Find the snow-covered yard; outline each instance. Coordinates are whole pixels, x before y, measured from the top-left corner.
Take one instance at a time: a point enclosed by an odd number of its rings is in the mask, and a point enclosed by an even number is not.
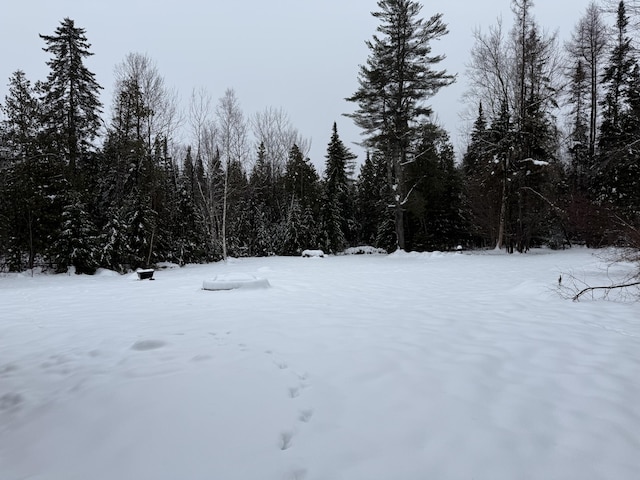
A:
[[[105,272],[95,276],[6,276],[0,279],[0,480],[411,480],[638,479],[640,474],[640,303],[583,300],[577,303],[560,297],[556,290],[561,272],[598,284],[632,269],[630,265],[615,266],[604,272],[605,263],[587,249],[558,252],[540,250],[524,255],[480,254],[422,254],[360,255],[317,258],[263,258],[156,271],[152,282]],[[249,274],[268,279],[270,289],[202,291],[203,280],[226,274]]]

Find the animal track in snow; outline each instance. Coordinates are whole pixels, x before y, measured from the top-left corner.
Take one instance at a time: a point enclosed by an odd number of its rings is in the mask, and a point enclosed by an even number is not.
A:
[[[279,444],[280,450],[286,450],[290,448],[292,444],[292,441],[294,434],[292,431],[287,430],[280,433]]]
[[[289,397],[292,398],[297,398],[300,394],[300,388],[298,387],[291,387],[288,389]]]
[[[300,396],[303,390],[309,386],[307,373],[299,373],[287,362],[277,358],[272,358],[272,363],[290,379],[294,379],[294,386],[288,387],[287,392],[289,398],[294,400]],[[298,410],[296,418],[299,423],[280,432],[278,444],[280,451],[292,449],[294,437],[298,435],[300,424],[306,424],[310,422],[314,414],[314,410],[310,408]],[[283,480],[304,480],[308,475],[308,470],[297,465],[293,465],[284,473]],[[274,353],[272,350],[265,350],[264,353],[270,355]],[[297,401],[292,405],[297,405]]]
[[[314,413],[313,409],[307,409],[299,411],[298,419],[300,422],[307,423],[310,421]]]

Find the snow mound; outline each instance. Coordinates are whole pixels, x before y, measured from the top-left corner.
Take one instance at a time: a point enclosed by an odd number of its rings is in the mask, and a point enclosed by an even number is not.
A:
[[[98,268],[100,269],[97,269],[94,275],[96,276],[105,277],[118,277],[121,275],[117,272],[109,269],[102,268]]]
[[[159,269],[175,269],[180,268],[180,265],[173,262],[158,262],[155,266]]]
[[[449,252],[444,252],[436,250],[429,252],[418,252],[412,251],[408,252],[402,249],[398,249],[389,255],[390,258],[401,259],[421,259],[440,258],[447,257],[454,254]]]
[[[346,255],[374,254],[385,255],[389,252],[383,249],[370,246],[358,246],[356,247],[351,247],[344,250],[343,254]]]
[[[213,291],[239,289],[254,289],[269,288],[270,285],[267,279],[249,274],[239,273],[230,273],[215,276],[212,280],[204,280],[202,289]]]
[[[321,250],[304,250],[302,253],[302,257],[306,258],[315,257],[324,257],[324,252]]]

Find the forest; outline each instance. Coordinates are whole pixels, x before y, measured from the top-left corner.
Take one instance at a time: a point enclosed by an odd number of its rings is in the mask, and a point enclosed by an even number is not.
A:
[[[536,22],[532,0],[511,0],[512,26],[506,30],[499,20],[484,33],[477,31],[469,58],[467,105],[476,113],[465,151],[455,152],[448,132],[436,122],[428,100],[457,79],[438,66],[444,57],[432,54],[432,43],[449,32],[441,14],[423,15],[421,2],[410,0],[379,0],[373,13],[379,28],[366,43],[370,54],[358,69],[358,90],[344,93],[356,110],[347,115],[363,132],[366,159],[358,159],[341,138],[336,124],[328,131],[324,170],[319,172],[308,157],[308,142],[282,110],[271,108],[247,117],[234,90],[229,88],[216,102],[205,90],[193,90],[184,113],[149,55],[131,52],[115,68],[113,104],[106,106],[100,102],[101,87],[85,62],[93,55],[86,31],[65,17],[52,34],[39,34],[49,58],[47,78],[34,81],[19,69],[8,80],[9,92],[0,102],[0,272],[34,269],[91,274],[101,267],[121,272],[169,261],[181,265],[248,256],[298,255],[307,248],[337,254],[352,246],[370,245],[390,252],[493,248],[523,253],[534,247],[566,248],[574,245],[640,247],[640,8],[636,2],[593,2],[578,17],[569,39],[562,42]],[[177,129],[189,129],[191,140],[185,144]]]

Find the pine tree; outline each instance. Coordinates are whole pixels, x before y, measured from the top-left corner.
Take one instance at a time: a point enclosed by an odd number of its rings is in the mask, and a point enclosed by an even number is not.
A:
[[[367,42],[370,52],[366,65],[361,66],[358,78],[360,88],[347,100],[357,104],[359,108],[354,113],[348,114],[363,131],[367,138],[367,146],[380,152],[388,163],[389,182],[391,197],[387,200],[393,205],[397,248],[405,249],[404,216],[404,206],[409,192],[404,179],[405,166],[411,161],[416,153],[411,151],[411,147],[419,136],[420,125],[431,113],[431,108],[424,103],[440,89],[452,83],[455,78],[444,71],[436,71],[433,67],[443,60],[444,56],[432,55],[430,43],[448,33],[440,13],[426,21],[419,17],[422,6],[417,1],[403,0],[379,0],[377,4],[380,10],[371,14],[381,22],[377,29],[381,36],[374,35],[372,40]]]
[[[47,45],[43,50],[51,54],[52,58],[47,63],[51,71],[42,86],[42,105],[46,107],[44,111],[44,124],[50,151],[55,152],[63,158],[68,166],[71,180],[75,178],[78,161],[93,148],[93,141],[97,136],[101,124],[100,115],[102,106],[99,100],[100,85],[96,82],[95,75],[84,65],[84,60],[93,54],[89,51],[90,46],[85,35],[85,30],[76,26],[73,20],[66,17],[52,35],[40,35]]]

